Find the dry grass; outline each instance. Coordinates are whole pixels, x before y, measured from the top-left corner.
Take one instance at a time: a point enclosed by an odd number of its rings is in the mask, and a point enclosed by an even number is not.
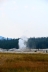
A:
[[[0,53],[0,72],[48,72],[48,54],[21,54],[19,53],[20,54],[15,53],[17,54],[13,53]]]

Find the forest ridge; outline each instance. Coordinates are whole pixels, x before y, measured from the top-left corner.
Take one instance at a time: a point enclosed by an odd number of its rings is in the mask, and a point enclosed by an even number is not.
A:
[[[44,49],[48,48],[48,37],[43,37],[37,38],[33,37],[35,38],[28,38],[28,40],[26,44],[27,47],[31,49]],[[19,49],[19,44],[18,46],[19,40],[20,38],[15,39],[11,39],[7,38],[8,39],[0,39],[0,48],[7,49],[9,49],[14,48]]]

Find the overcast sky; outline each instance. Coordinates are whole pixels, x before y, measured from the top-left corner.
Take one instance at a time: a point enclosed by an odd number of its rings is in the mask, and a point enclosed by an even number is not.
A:
[[[44,37],[48,36],[48,0],[0,0],[0,36],[9,37],[13,38],[17,38],[22,36],[31,37]]]

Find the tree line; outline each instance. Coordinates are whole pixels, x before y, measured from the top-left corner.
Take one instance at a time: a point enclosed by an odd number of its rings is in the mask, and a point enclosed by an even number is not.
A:
[[[3,39],[5,40],[0,40],[0,48],[6,49],[17,48],[18,49],[19,48],[18,45],[18,40],[20,39],[12,39],[8,40],[7,38],[7,40]]]
[[[40,49],[44,49],[48,48],[48,37],[42,37],[40,38],[29,38],[27,43],[27,47],[30,48]]]
[[[48,48],[48,37],[43,37],[39,38],[28,38],[27,44],[26,42],[28,48],[33,49],[44,49]],[[4,40],[6,39],[0,40],[0,48],[7,49],[9,49],[14,48],[19,49],[19,44],[18,46],[19,41],[19,37],[18,39],[13,39],[7,40],[9,39]]]

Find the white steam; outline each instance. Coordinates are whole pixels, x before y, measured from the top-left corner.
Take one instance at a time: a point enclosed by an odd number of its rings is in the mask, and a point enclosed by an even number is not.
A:
[[[28,38],[26,37],[21,37],[19,40],[19,49],[22,50],[26,49],[27,48],[27,44]]]

